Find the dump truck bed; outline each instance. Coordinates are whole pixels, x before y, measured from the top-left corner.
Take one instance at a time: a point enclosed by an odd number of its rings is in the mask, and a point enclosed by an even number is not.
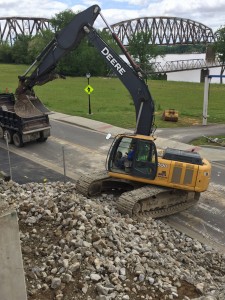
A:
[[[18,115],[15,110],[15,103],[16,103],[14,94],[4,94],[0,94],[0,137],[3,138],[6,131],[9,136],[9,141],[13,142],[13,134],[17,133],[23,143],[42,138],[45,141],[49,135],[50,137],[50,130],[51,126],[50,125],[48,116],[49,112],[48,110],[44,111],[44,108],[38,115],[29,117],[29,115],[25,118]],[[37,102],[40,108],[41,107],[40,100],[38,100]]]

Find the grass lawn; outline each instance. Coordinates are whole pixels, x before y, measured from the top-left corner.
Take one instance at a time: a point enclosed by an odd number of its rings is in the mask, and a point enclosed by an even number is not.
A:
[[[192,145],[200,146],[200,145],[217,146],[221,146],[225,147],[225,135],[221,135],[217,136],[210,136],[205,137],[203,136],[199,138],[192,141],[191,142]]]
[[[102,78],[90,77],[90,84],[94,90],[90,97],[92,115],[88,115],[88,95],[84,90],[87,85],[87,80],[85,76],[83,77],[69,77],[65,80],[59,79],[48,83],[42,86],[36,86],[35,89],[36,94],[47,107],[51,110],[101,121],[117,126],[125,128],[135,128],[135,112],[133,102],[129,93],[118,78]],[[160,128],[165,127],[178,127],[198,124],[202,124],[202,119],[204,84],[200,83],[176,82],[169,81],[149,80],[148,83],[150,91],[155,103],[156,126]],[[208,124],[213,123],[225,123],[225,85],[211,84],[210,89],[208,112]],[[18,75],[23,75],[29,66],[19,65],[12,65],[0,64],[0,89],[3,93],[7,88],[10,92],[14,92],[18,83]],[[161,118],[163,111],[171,108],[178,110],[179,114],[179,121],[175,123],[163,121]]]

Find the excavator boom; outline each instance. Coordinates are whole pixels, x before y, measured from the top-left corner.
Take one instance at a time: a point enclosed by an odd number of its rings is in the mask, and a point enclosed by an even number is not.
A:
[[[67,53],[78,46],[85,34],[83,27],[88,24],[93,25],[93,24],[100,12],[100,7],[95,4],[84,11],[76,15],[68,25],[58,33],[56,34],[54,38],[45,48],[28,69],[22,76],[19,76],[19,84],[15,94],[17,100],[14,107],[16,114],[24,118],[41,115],[47,112],[47,110],[40,101],[34,94],[33,87],[37,85],[42,85],[61,76],[55,73],[55,69],[60,59]]]
[[[100,6],[94,5],[84,11],[76,15],[68,25],[55,35],[54,39],[48,44],[29,69],[25,73],[25,74],[19,77],[20,82],[22,82],[24,90],[31,89],[36,85],[40,85],[45,84],[48,80],[51,80],[51,76],[59,61],[65,54],[74,49],[79,45],[85,34],[83,27],[88,24],[93,25],[100,11]],[[27,76],[30,70],[34,65],[36,65],[35,69],[32,71],[31,75]],[[52,79],[56,79],[54,74]]]
[[[17,99],[15,109],[19,115],[23,114],[23,117],[28,117],[39,112],[47,111],[41,108],[40,102],[32,95],[34,85],[41,85],[59,77],[54,71],[59,60],[68,52],[76,48],[84,36],[87,36],[90,41],[96,48],[102,57],[109,66],[117,75],[122,82],[129,91],[132,97],[135,106],[137,123],[135,132],[138,134],[150,135],[154,128],[154,103],[148,88],[142,76],[141,70],[133,61],[129,54],[116,35],[110,30],[114,39],[131,65],[129,65],[104,41],[93,27],[93,25],[98,15],[102,16],[98,5],[94,5],[82,12],[77,14],[69,24],[62,30],[55,37],[46,47],[23,76],[19,76],[19,86],[16,91]],[[110,26],[106,23],[108,27]]]
[[[101,56],[112,70],[113,70],[132,96],[135,107],[136,115],[136,128],[135,133],[149,136],[152,132],[154,128],[154,103],[152,97],[146,84],[142,77],[141,72],[137,72],[120,57],[99,35],[92,26],[85,26],[85,30],[90,41],[98,50]],[[127,57],[128,53],[122,47],[123,54]]]

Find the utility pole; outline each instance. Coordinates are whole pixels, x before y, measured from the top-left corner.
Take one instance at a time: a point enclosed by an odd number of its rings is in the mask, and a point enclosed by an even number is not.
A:
[[[208,110],[208,106],[209,90],[209,85],[212,77],[213,78],[218,78],[225,77],[225,75],[208,75],[205,77],[204,92],[203,109],[203,118],[202,125],[207,125]]]

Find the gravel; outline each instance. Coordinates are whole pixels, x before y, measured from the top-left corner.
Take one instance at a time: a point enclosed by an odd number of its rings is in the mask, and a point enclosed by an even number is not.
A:
[[[12,181],[8,182],[1,181],[0,186],[0,206],[4,212],[8,210],[16,210],[19,218],[20,235],[28,298],[41,300],[52,299],[90,299],[102,300],[121,299],[125,300],[132,299],[172,299],[225,300],[225,255],[174,229],[159,220],[150,219],[136,220],[121,214],[116,210],[114,196],[105,194],[98,198],[90,199],[76,193],[75,183],[56,182],[43,184],[31,183],[20,185]]]

